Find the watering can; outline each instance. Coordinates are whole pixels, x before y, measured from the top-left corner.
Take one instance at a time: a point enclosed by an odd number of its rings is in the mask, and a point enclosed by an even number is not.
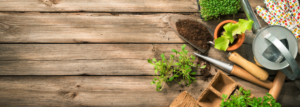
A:
[[[267,27],[261,28],[261,27],[248,1],[249,0],[241,0],[242,6],[247,16],[247,18],[253,20],[254,22],[252,32],[253,30],[253,38],[249,40],[253,41],[252,42],[252,48],[255,61],[257,64],[265,68],[272,70],[281,70],[289,79],[294,80],[300,75],[300,70],[296,61],[295,60],[298,50],[298,45],[296,37],[293,34],[290,30],[284,27],[276,25],[271,25]]]

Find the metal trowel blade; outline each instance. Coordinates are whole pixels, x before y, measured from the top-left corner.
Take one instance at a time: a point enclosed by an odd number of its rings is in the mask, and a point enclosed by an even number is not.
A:
[[[285,59],[284,57],[278,49],[272,44],[263,52],[263,56],[267,59],[273,62],[280,63],[286,60]],[[284,39],[280,40],[286,47],[288,49],[289,49],[288,42],[287,44],[287,39]]]

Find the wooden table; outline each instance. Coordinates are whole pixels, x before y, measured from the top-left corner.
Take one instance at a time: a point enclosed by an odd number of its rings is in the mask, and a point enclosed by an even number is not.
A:
[[[136,106],[141,107],[147,106],[164,107],[168,106],[176,97],[181,92],[185,90],[189,92],[194,98],[198,98],[201,92],[205,89],[211,78],[207,81],[201,80],[202,76],[199,71],[196,76],[197,82],[188,87],[176,84],[167,86],[160,92],[155,91],[155,86],[149,84],[153,78],[154,70],[152,66],[147,63],[147,58],[160,58],[160,53],[170,54],[172,49],[179,50],[182,45],[186,43],[177,36],[168,25],[166,19],[168,15],[177,14],[189,16],[198,17],[198,9],[196,0],[82,0],[0,0],[0,89],[0,105],[8,107],[61,106],[127,106],[132,107]],[[278,100],[283,106],[300,106],[300,89],[297,88],[294,81],[286,80],[283,88]],[[251,89],[254,95],[260,97],[269,91],[268,90],[233,76],[230,76],[247,89]],[[225,53],[212,48],[209,53],[209,56],[229,63]],[[259,5],[263,6],[262,0],[249,0],[252,7]],[[220,22],[214,21],[204,22],[213,29]],[[244,48],[248,45],[244,45],[237,51],[242,55],[250,49]],[[246,18],[244,13],[240,13],[235,16],[238,18]],[[270,72],[270,81],[274,78],[276,72]],[[212,75],[217,74],[214,65],[211,70]],[[188,45],[187,48],[190,52],[197,51]],[[261,19],[260,21],[263,26],[268,26]]]

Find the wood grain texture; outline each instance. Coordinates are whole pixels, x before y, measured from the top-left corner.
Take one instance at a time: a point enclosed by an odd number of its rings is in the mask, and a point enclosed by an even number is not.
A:
[[[171,49],[181,50],[181,46],[184,44],[0,44],[0,75],[153,75],[154,67],[147,63],[147,59],[151,58],[155,58],[160,59],[160,56],[163,52],[167,58],[173,53]],[[208,53],[208,56],[218,60],[232,64],[228,59],[227,53],[217,50],[211,47]],[[236,51],[242,56],[245,57],[245,50],[247,50],[244,45]],[[196,51],[189,45],[185,48],[190,52],[189,55]],[[212,75],[216,74],[216,67],[212,66],[212,68],[210,71]],[[274,75],[277,73],[273,71],[268,71],[269,75]],[[300,64],[300,60],[297,56],[297,60]],[[201,75],[199,71],[196,75]]]
[[[3,106],[20,106],[24,107],[47,106],[119,106],[156,106],[154,107],[163,106],[169,106],[181,91],[186,90],[196,99],[209,83],[201,80],[201,76],[196,77],[197,79],[196,83],[191,84],[189,87],[183,86],[173,83],[168,86],[166,86],[164,90],[160,92],[155,92],[155,86],[149,84],[153,78],[152,76],[0,76],[0,104]],[[286,82],[278,100],[284,106],[299,106],[299,99],[297,97],[300,93],[299,89],[296,87],[294,82]],[[244,87],[251,90],[255,96],[260,97],[264,95],[268,90],[244,81],[233,77],[236,81]]]
[[[197,12],[198,10],[197,1],[195,0],[141,0],[91,0],[87,1],[81,0],[28,0],[24,1],[14,0],[0,0],[1,5],[0,6],[1,11],[38,11],[51,12],[55,11],[56,13],[57,11],[64,12],[77,11],[100,12]]]
[[[169,55],[175,53],[170,50],[175,49],[180,51],[183,44],[0,44],[0,60],[5,61],[33,61],[42,60],[46,61],[73,60],[92,60],[115,59],[139,59],[160,58],[161,53],[165,53],[165,56],[168,58]],[[186,48],[190,53],[196,51],[192,47],[188,45]]]
[[[127,14],[120,14],[98,13],[36,13],[32,12],[26,13],[16,13],[2,12],[0,15],[0,43],[184,43],[183,39],[180,39],[170,27],[167,20],[169,15],[174,15],[172,14],[165,13],[157,14],[144,14],[139,15]],[[199,13],[194,14],[186,15],[196,19],[212,29],[216,27],[219,22],[214,20],[208,21],[203,21],[198,17]],[[245,14],[239,14],[235,16],[236,20],[239,18],[246,18]],[[261,21],[262,26],[267,26],[266,22]],[[247,32],[246,35],[252,35],[252,32]],[[260,17],[259,20],[263,20]],[[228,19],[233,19],[231,18],[225,18]]]
[[[198,12],[198,3],[194,0],[175,0],[177,1],[171,0],[142,0],[144,1],[136,0],[91,0],[87,1],[77,0],[29,0],[25,1],[11,0],[0,0],[1,4],[2,4],[0,7],[1,11],[38,11],[49,12],[58,11],[62,12],[73,11],[77,11],[100,12]],[[249,0],[249,2],[252,8],[254,8],[258,5],[264,6],[263,1],[259,0]]]
[[[1,43],[184,43],[173,31],[166,22],[167,14],[141,15],[135,15],[127,14],[115,15],[104,13],[0,13],[0,31]]]

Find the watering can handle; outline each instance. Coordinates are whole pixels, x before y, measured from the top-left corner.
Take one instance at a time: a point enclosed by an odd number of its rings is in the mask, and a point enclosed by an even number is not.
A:
[[[261,27],[257,19],[257,18],[254,13],[251,6],[248,1],[249,0],[241,0],[242,6],[243,9],[248,19],[249,20],[253,20],[254,22],[252,29],[254,35],[255,34],[256,34]]]
[[[291,72],[286,68],[281,70],[283,71],[283,72],[289,79],[294,80],[296,79],[299,74],[300,76],[300,70],[297,63],[294,58],[292,54],[289,51],[283,44],[283,43],[274,36],[270,35],[272,34],[268,34],[264,36],[267,40],[271,42],[281,53],[289,64],[292,70],[292,72]]]

